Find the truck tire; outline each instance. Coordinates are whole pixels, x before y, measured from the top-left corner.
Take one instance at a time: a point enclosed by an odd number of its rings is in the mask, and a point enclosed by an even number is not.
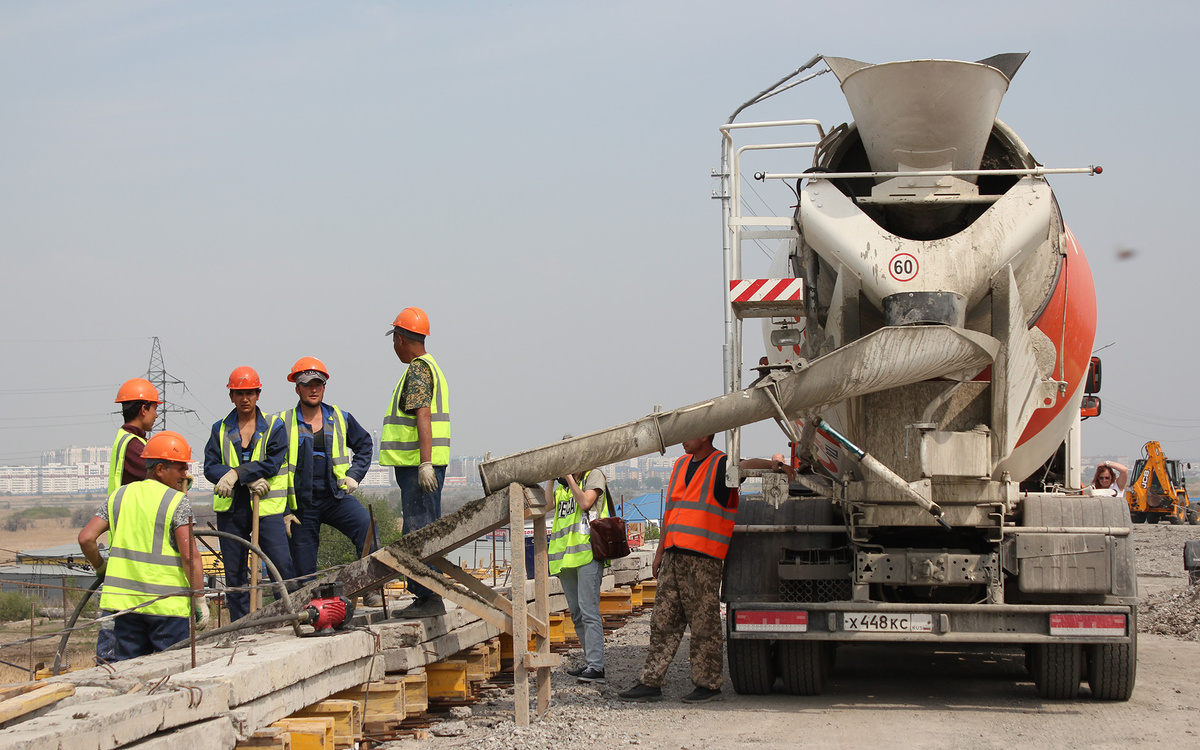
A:
[[[1193,510],[1189,510],[1187,513],[1187,520],[1190,525],[1200,525],[1200,512]]]
[[[1081,644],[1072,644],[1050,643],[1052,644],[1034,644],[1032,662],[1034,683],[1041,698],[1049,700],[1070,700],[1078,697],[1083,665],[1083,648]]]
[[[732,639],[727,641],[727,654],[730,676],[735,692],[741,695],[763,695],[772,693],[776,675],[771,642],[767,640]]]
[[[1162,514],[1156,513],[1147,513],[1145,519],[1147,524],[1158,524],[1161,518]]]
[[[1133,630],[1133,640],[1128,644],[1096,644],[1088,646],[1088,662],[1087,679],[1094,699],[1109,701],[1128,701],[1132,695],[1136,676],[1136,630]]]
[[[827,644],[815,641],[782,640],[777,643],[780,673],[784,690],[791,695],[819,695],[822,691],[830,668],[830,652]]]
[[[1136,524],[1141,523],[1145,523],[1146,519],[1146,514],[1144,513],[1134,511],[1130,513],[1131,522]]]
[[[1169,524],[1174,525],[1183,525],[1184,521],[1181,517],[1173,513],[1167,516]]]

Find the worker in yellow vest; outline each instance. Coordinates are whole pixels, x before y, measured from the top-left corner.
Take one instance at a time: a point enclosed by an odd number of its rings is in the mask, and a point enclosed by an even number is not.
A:
[[[211,621],[204,595],[201,559],[188,525],[193,511],[185,492],[192,449],[180,434],[165,430],[148,439],[142,454],[147,466],[148,479],[123,486],[113,492],[77,537],[83,554],[104,580],[100,603],[101,610],[121,612],[115,619],[116,660],[123,660],[163,650],[189,637],[189,618],[195,613],[202,628]],[[99,552],[98,539],[106,531],[109,536],[109,556],[106,561]]]
[[[123,425],[118,431],[111,450],[107,494],[115,492],[119,487],[145,479],[147,474],[142,452],[149,433],[156,421],[160,395],[154,385],[144,378],[133,378],[122,384],[114,402],[121,405]],[[103,620],[97,633],[96,655],[101,662],[115,660],[116,646],[112,620]]]
[[[269,497],[269,480],[279,472],[287,457],[288,439],[280,420],[266,417],[257,406],[261,392],[261,383],[258,373],[247,365],[233,370],[226,384],[234,408],[224,419],[215,423],[205,449],[204,474],[214,485],[213,508],[217,515],[217,529],[250,540],[253,526],[253,494],[259,497],[259,546],[286,580],[294,577],[284,516],[288,510],[286,496]],[[220,539],[220,545],[227,589],[226,600],[231,619],[237,620],[249,613],[249,592],[236,590],[247,586],[250,580],[247,548],[233,540]]]
[[[283,492],[300,523],[292,525],[289,545],[295,574],[301,578],[317,572],[321,524],[331,525],[347,537],[361,554],[376,549],[374,539],[370,537],[371,521],[369,512],[353,495],[370,466],[373,452],[373,438],[350,413],[324,400],[329,373],[323,362],[315,357],[301,357],[293,366],[287,380],[294,383],[299,400],[296,407],[277,415],[287,437],[288,451],[283,470],[271,481],[270,497]],[[363,596],[367,606],[380,606],[383,599],[376,593]]]
[[[432,356],[425,351],[425,340],[430,331],[428,316],[421,308],[407,307],[397,316],[387,334],[391,336],[396,356],[408,366],[395,388],[383,423],[379,464],[393,467],[401,498],[404,535],[433,523],[441,516],[441,493],[450,456],[450,423],[449,390],[445,376]],[[411,618],[435,616],[446,612],[442,598],[424,586],[410,580],[407,588],[417,598],[398,615]]]
[[[582,666],[567,669],[567,673],[582,682],[601,682],[605,681],[603,627],[600,611],[601,584],[606,563],[593,558],[590,521],[609,517],[613,510],[605,476],[599,469],[576,473],[548,482],[545,489],[547,505],[553,507],[553,523],[548,548],[549,572],[559,578],[585,659]]]
[[[111,451],[109,477],[107,491],[110,495],[120,486],[147,478],[142,452],[147,436],[157,419],[158,406],[161,402],[158,391],[149,381],[142,378],[132,378],[121,385],[114,403],[121,404],[123,426],[119,429]]]

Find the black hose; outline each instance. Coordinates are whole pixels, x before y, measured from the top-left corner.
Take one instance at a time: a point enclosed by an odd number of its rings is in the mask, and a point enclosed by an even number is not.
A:
[[[214,530],[206,531],[198,530],[193,532],[196,537],[213,537],[230,540],[241,544],[266,564],[277,594],[284,602],[289,614],[281,617],[292,621],[297,636],[301,635],[298,622],[299,618],[278,569],[270,559],[257,545],[235,534]],[[103,579],[98,576],[90,588],[85,592],[66,624],[55,658],[52,674],[59,674],[62,656],[65,652],[73,628],[79,616],[94,592],[100,587]],[[213,631],[208,631],[203,637],[226,631],[231,625]],[[275,622],[275,617],[264,621],[255,621],[255,626],[264,622]],[[245,624],[241,628],[250,626]]]
[[[206,630],[196,635],[196,642],[213,637],[248,628],[283,623],[294,623],[298,625],[300,621],[306,619],[307,615],[303,612],[298,614],[291,614],[279,615],[250,622],[237,621],[213,630]],[[174,644],[165,650],[169,651],[180,649],[187,645],[189,641],[185,640]]]

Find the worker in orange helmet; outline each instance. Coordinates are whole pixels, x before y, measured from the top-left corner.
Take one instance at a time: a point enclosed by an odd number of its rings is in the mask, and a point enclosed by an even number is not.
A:
[[[163,431],[148,439],[143,451],[148,478],[120,487],[109,496],[79,534],[78,541],[84,555],[104,581],[99,607],[104,611],[121,612],[114,620],[117,661],[164,650],[189,637],[189,618],[195,614],[202,628],[210,623],[210,614],[203,593],[203,573],[201,559],[188,524],[193,511],[185,493],[192,450],[185,439],[176,432]],[[106,561],[99,553],[98,538],[108,532],[110,554]]]
[[[142,454],[149,432],[156,422],[160,395],[155,386],[144,378],[134,378],[124,382],[119,389],[114,402],[121,405],[123,425],[119,428],[111,450],[107,493],[111,494],[122,486],[145,479],[148,475]],[[96,655],[102,661],[113,661],[116,656],[112,620],[102,620],[97,636]]]
[[[288,438],[281,420],[264,416],[258,405],[262,386],[258,373],[248,366],[239,366],[231,372],[226,386],[234,408],[225,418],[214,424],[205,449],[204,474],[214,485],[213,509],[216,513],[218,530],[251,540],[253,524],[253,495],[259,498],[259,546],[285,579],[293,579],[294,575],[284,517],[288,511],[286,489],[271,494],[269,480],[279,472],[287,458]],[[249,592],[238,589],[246,586],[250,579],[247,548],[233,540],[220,539],[227,590],[226,600],[231,619],[237,620],[249,613]]]
[[[288,454],[284,470],[272,480],[272,491],[284,489],[300,523],[292,527],[290,541],[292,563],[297,576],[309,576],[316,573],[321,524],[331,525],[351,540],[360,554],[377,548],[373,539],[368,539],[371,524],[369,512],[353,495],[369,468],[373,454],[372,437],[350,413],[323,400],[330,373],[322,361],[314,357],[302,357],[294,365],[287,379],[295,384],[299,401],[296,407],[278,415],[287,436]],[[380,606],[383,599],[376,593],[364,596],[367,606]]]
[[[141,456],[148,434],[157,420],[158,406],[161,402],[159,393],[153,384],[142,378],[132,378],[121,385],[114,403],[121,404],[123,424],[119,429],[110,454],[109,482],[107,490],[110,494],[123,485],[146,478],[146,469]]]
[[[394,390],[382,427],[379,464],[393,467],[401,494],[403,533],[407,534],[432,523],[441,517],[441,493],[450,456],[450,412],[448,383],[438,364],[425,348],[425,340],[430,332],[429,319],[421,308],[407,307],[397,316],[387,334],[391,336],[395,354],[407,367]],[[422,617],[435,616],[446,612],[441,597],[415,581],[409,581],[409,590],[416,597],[413,603],[398,614],[402,617]]]

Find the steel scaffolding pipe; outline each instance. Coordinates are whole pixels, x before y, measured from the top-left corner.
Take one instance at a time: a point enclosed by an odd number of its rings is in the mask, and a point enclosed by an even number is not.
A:
[[[935,378],[975,372],[992,363],[1000,347],[999,341],[983,333],[946,326],[885,327],[813,361],[793,373],[775,373],[750,388],[674,410],[654,413],[632,422],[482,463],[479,469],[485,491],[490,493],[511,483],[530,485],[560,476],[666,450],[671,445],[779,416],[776,401],[789,418],[850,398]]]

